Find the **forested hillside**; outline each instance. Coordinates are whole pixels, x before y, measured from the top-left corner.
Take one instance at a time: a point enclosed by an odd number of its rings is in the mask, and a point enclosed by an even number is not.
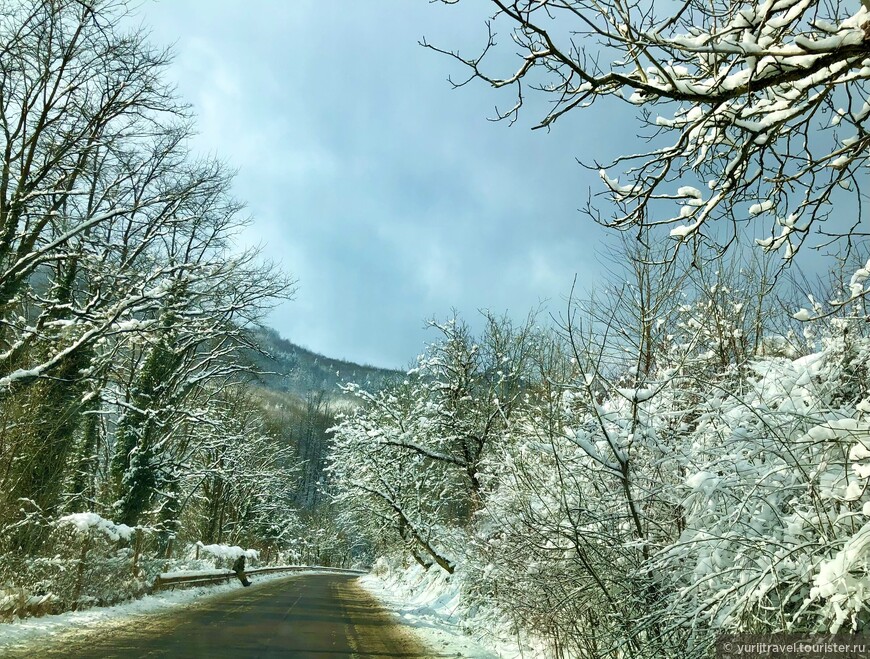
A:
[[[350,536],[338,524],[340,509],[333,503],[326,466],[332,443],[331,430],[336,423],[336,414],[359,406],[358,398],[345,390],[358,378],[372,391],[378,391],[399,381],[403,373],[329,358],[309,351],[281,338],[273,329],[261,328],[254,334],[257,348],[246,353],[254,366],[254,377],[246,386],[255,396],[261,405],[261,413],[273,435],[292,448],[295,460],[292,490],[292,502],[299,524],[295,536],[286,538],[288,542],[305,560],[325,564],[340,564],[366,555],[366,539]]]
[[[348,397],[343,395],[341,387],[351,382],[364,384],[368,387],[378,389],[402,376],[402,372],[357,364],[343,360],[330,358],[313,352],[280,337],[276,331],[263,328],[254,335],[259,351],[251,351],[249,355],[259,374],[259,381],[271,390],[288,392],[303,398],[311,392],[321,391],[331,400]]]

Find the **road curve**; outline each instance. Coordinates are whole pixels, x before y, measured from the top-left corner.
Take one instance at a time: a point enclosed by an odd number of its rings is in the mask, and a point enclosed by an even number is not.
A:
[[[189,608],[136,620],[135,628],[123,627],[59,637],[51,643],[29,651],[47,659],[65,658],[74,659],[142,658],[241,659],[359,657],[419,658],[445,656],[427,650],[365,591],[355,583],[357,577],[337,574],[314,574],[289,577],[207,598]]]

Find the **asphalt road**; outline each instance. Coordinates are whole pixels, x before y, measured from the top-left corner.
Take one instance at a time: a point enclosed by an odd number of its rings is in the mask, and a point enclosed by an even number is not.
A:
[[[356,577],[336,574],[294,576],[206,598],[189,608],[136,620],[135,627],[121,626],[57,638],[49,645],[30,650],[30,657],[89,659],[164,657],[206,659],[367,657],[415,658],[440,656],[426,650],[365,591],[355,583]]]

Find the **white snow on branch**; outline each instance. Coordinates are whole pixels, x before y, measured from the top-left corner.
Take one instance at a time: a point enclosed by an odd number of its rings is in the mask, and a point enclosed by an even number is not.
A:
[[[117,524],[92,512],[86,512],[84,513],[76,513],[64,516],[57,520],[56,525],[61,526],[68,525],[74,527],[79,533],[84,534],[92,532],[96,532],[101,533],[113,541],[126,540],[130,539],[134,531],[134,529],[124,524]]]

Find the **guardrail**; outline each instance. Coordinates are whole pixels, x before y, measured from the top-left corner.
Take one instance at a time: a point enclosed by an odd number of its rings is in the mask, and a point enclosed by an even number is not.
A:
[[[192,574],[182,574],[174,577],[171,573],[161,573],[155,579],[151,589],[152,593],[162,590],[215,584],[225,582],[237,577],[234,572],[227,570],[215,570],[217,571]],[[246,569],[245,574],[249,576],[261,574],[284,572],[319,571],[335,572],[348,574],[363,575],[365,571],[343,568],[336,568],[324,566],[275,566],[269,567]]]

